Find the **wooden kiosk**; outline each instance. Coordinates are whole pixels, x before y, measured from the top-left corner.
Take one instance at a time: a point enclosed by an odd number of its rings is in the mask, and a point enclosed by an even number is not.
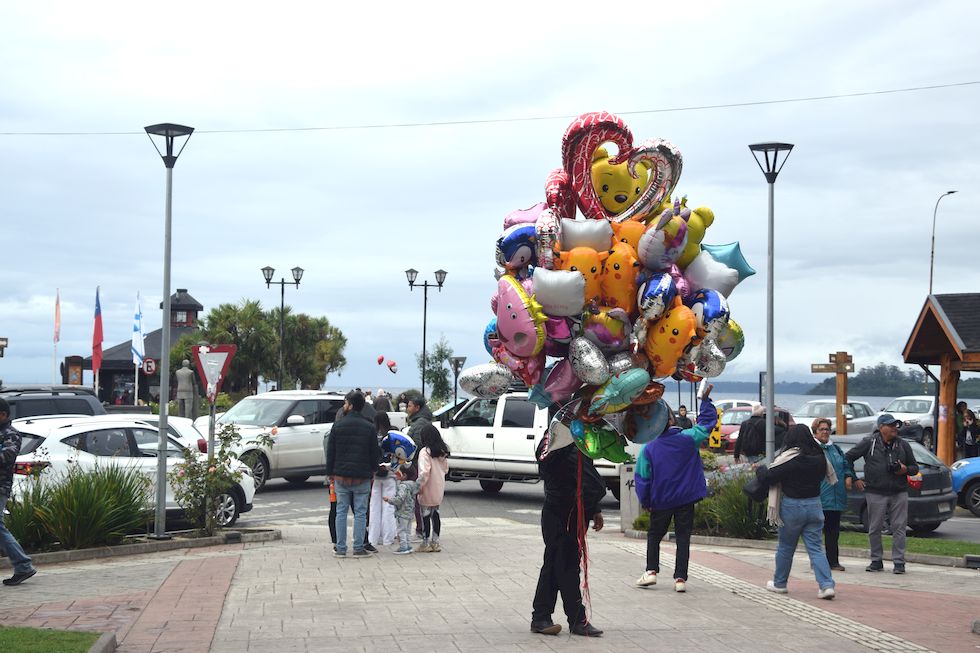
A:
[[[938,457],[947,465],[953,464],[955,455],[955,406],[957,398],[957,388],[961,372],[980,372],[980,293],[928,295],[903,352],[905,363],[923,366],[936,365],[940,366],[938,414],[936,438]]]

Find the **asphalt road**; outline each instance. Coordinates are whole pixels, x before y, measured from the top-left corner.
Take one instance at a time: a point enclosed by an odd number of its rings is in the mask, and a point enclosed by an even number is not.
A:
[[[543,500],[543,484],[506,483],[498,494],[486,494],[474,480],[456,483],[447,483],[445,497],[439,512],[445,517],[504,517],[525,523],[538,523],[540,507]],[[241,516],[239,525],[243,527],[255,527],[279,523],[326,523],[329,507],[326,489],[323,485],[323,477],[313,477],[301,486],[295,486],[281,479],[272,480],[255,497],[252,511]],[[921,537],[970,541],[980,544],[980,519],[959,507],[954,517],[942,524],[935,532]],[[608,494],[601,504],[607,528],[620,528],[619,504]]]

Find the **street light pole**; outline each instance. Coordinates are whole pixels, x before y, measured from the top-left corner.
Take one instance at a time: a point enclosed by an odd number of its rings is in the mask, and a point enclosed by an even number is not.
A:
[[[429,287],[436,287],[440,293],[448,273],[444,270],[440,269],[435,272],[436,284],[430,284],[427,280],[420,284],[415,283],[418,273],[416,269],[410,269],[405,271],[406,276],[409,284],[410,290],[414,290],[414,287],[419,286],[423,288],[423,345],[421,365],[421,389],[422,397],[425,398],[426,343],[427,315],[427,292]]]
[[[279,284],[281,288],[279,355],[279,369],[277,385],[277,390],[283,390],[284,360],[283,350],[284,346],[284,306],[285,288],[287,284],[284,278],[277,282],[272,281],[275,269],[270,266],[267,266],[261,269],[268,288],[273,284]],[[296,288],[298,288],[304,271],[302,268],[294,267],[291,271],[294,281]]]
[[[454,374],[454,406],[458,404],[458,377],[465,364],[466,358],[465,356],[454,356],[449,358],[449,361]]]
[[[162,123],[145,127],[148,137],[162,159],[166,169],[165,227],[164,242],[163,292],[160,367],[160,410],[159,414],[155,511],[155,525],[153,537],[157,539],[170,539],[166,532],[166,514],[165,510],[166,490],[166,460],[170,387],[170,350],[171,296],[170,289],[171,273],[172,217],[172,171],[177,160],[193,132],[194,128],[171,123]],[[161,137],[165,146],[165,155],[152,137]],[[174,155],[174,145],[177,138],[185,138],[179,150]]]
[[[766,462],[772,462],[775,454],[775,410],[773,386],[774,370],[774,184],[793,147],[791,143],[760,143],[749,145],[752,154],[763,173],[768,184],[768,203],[767,320],[766,402]],[[785,156],[779,162],[779,155],[784,152]]]
[[[958,192],[957,190],[949,190],[938,197],[935,205],[932,226],[931,246],[930,255],[929,293],[929,295],[932,295],[933,287],[933,270],[934,262],[935,236],[936,220],[939,203],[944,197]]]

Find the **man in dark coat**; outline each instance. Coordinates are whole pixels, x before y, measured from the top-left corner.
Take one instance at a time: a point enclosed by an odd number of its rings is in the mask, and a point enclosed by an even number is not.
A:
[[[5,552],[13,567],[14,574],[9,578],[3,580],[3,584],[9,586],[18,585],[36,574],[36,569],[32,566],[32,562],[15,538],[7,529],[3,521],[4,510],[12,492],[12,486],[14,466],[21,447],[21,434],[11,425],[9,404],[0,397],[0,546]]]
[[[604,524],[599,504],[606,491],[606,486],[590,459],[582,454],[569,437],[568,444],[555,448],[555,442],[548,432],[536,451],[540,476],[544,483],[545,497],[541,515],[542,534],[545,547],[542,565],[533,602],[533,609],[530,630],[535,633],[557,635],[561,630],[561,625],[552,623],[552,615],[560,592],[571,633],[583,636],[600,636],[603,632],[588,621],[580,587],[580,563],[582,552],[580,545],[578,507],[580,498],[585,522],[583,531],[591,520],[595,531],[601,530]]]
[[[357,392],[347,394],[344,407],[345,414],[333,424],[328,441],[326,456],[327,477],[333,481],[337,498],[337,513],[335,525],[337,533],[336,557],[345,557],[347,550],[347,517],[350,507],[354,509],[353,556],[360,557],[372,555],[365,547],[366,519],[372,478],[381,460],[381,452],[373,424],[361,414],[365,401],[363,395]]]

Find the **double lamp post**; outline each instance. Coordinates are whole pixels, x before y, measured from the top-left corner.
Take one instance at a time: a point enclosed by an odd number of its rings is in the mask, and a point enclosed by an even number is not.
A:
[[[425,397],[426,348],[427,310],[427,292],[430,287],[437,288],[440,293],[447,275],[447,271],[440,269],[435,272],[436,284],[430,284],[427,280],[420,284],[416,284],[416,280],[418,275],[418,271],[414,269],[407,269],[405,273],[411,290],[418,286],[423,288],[423,344],[421,364],[421,389],[422,397]]]
[[[294,267],[291,271],[294,282],[286,282],[284,278],[279,281],[271,281],[276,270],[269,265],[261,269],[264,278],[268,289],[272,284],[277,284],[281,286],[280,322],[279,339],[279,369],[277,385],[277,390],[283,390],[284,362],[283,354],[284,332],[284,300],[285,288],[287,284],[295,283],[295,287],[298,289],[304,270],[299,267]]]

